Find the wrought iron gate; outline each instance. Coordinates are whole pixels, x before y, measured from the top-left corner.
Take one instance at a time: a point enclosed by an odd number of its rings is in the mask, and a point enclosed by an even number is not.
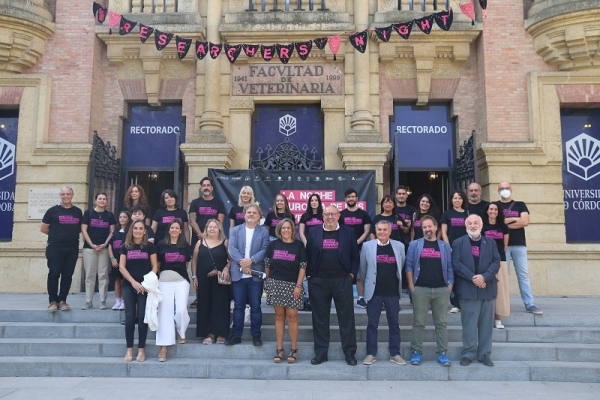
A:
[[[94,198],[96,193],[103,192],[107,194],[108,202],[107,209],[117,211],[120,199],[119,187],[119,183],[121,171],[121,165],[120,158],[117,158],[117,151],[116,147],[111,145],[110,141],[104,142],[95,130],[93,140],[93,146],[91,154],[88,200],[88,207],[92,209]]]
[[[476,177],[475,170],[475,159],[476,145],[475,138],[476,134],[473,130],[469,139],[464,141],[463,145],[460,146],[458,156],[455,165],[455,174],[454,185],[456,189],[462,189],[467,190],[470,183],[474,182]]]

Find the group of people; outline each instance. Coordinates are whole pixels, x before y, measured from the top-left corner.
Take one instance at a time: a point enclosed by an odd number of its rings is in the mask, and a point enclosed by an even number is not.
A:
[[[148,326],[155,328],[159,362],[166,361],[168,346],[186,343],[186,332],[190,319],[187,309],[191,281],[196,291],[196,300],[189,306],[197,309],[197,335],[208,345],[213,343],[231,346],[241,343],[246,310],[249,305],[250,330],[254,346],[262,346],[261,331],[262,321],[261,298],[265,290],[267,304],[274,306],[277,347],[272,361],[294,363],[298,356],[298,310],[312,310],[314,353],[311,363],[316,366],[328,360],[331,301],[335,303],[343,352],[348,365],[357,365],[353,285],[357,285],[357,307],[366,308],[368,319],[365,365],[377,361],[377,334],[380,314],[384,309],[388,320],[390,361],[400,365],[407,364],[400,354],[399,303],[404,281],[414,309],[411,364],[420,365],[426,316],[430,307],[435,327],[438,363],[448,366],[446,325],[448,301],[452,301],[452,312],[461,312],[464,348],[460,365],[466,365],[476,359],[486,365],[494,365],[490,358],[492,328],[504,328],[500,318],[509,314],[507,261],[513,259],[526,311],[541,314],[534,304],[528,279],[524,229],[529,223],[529,211],[524,203],[512,201],[510,182],[499,183],[500,202],[488,203],[481,199],[481,187],[475,182],[468,187],[468,196],[460,190],[451,194],[451,208],[440,216],[433,198],[425,193],[416,201],[417,208],[407,204],[408,190],[402,186],[381,200],[381,213],[373,218],[359,207],[355,189],[345,190],[346,207],[341,211],[333,205],[324,206],[318,194],[311,195],[297,228],[286,197],[281,193],[275,197],[272,209],[265,217],[255,201],[252,187],[243,186],[236,205],[229,210],[229,240],[224,234],[225,207],[222,201],[214,197],[212,179],[205,177],[201,181],[200,197],[191,202],[188,213],[179,206],[177,193],[169,189],[161,194],[160,208],[152,214],[142,187],[133,184],[125,194],[124,208],[116,217],[107,208],[107,194],[97,193],[93,208],[83,212],[72,203],[73,189],[67,186],[60,189],[60,204],[49,209],[42,220],[41,231],[49,236],[47,244],[49,311],[68,311],[67,297],[78,254],[80,231],[84,239],[83,262],[85,272],[86,310],[92,308],[97,277],[101,309],[105,310],[109,280],[115,280],[115,310],[125,310],[126,362],[133,361],[135,324],[139,325],[137,362],[144,361]],[[286,319],[291,346],[287,356],[283,344]],[[148,275],[158,275],[159,303],[155,295],[157,291]],[[233,298],[233,318],[230,326],[230,303]]]

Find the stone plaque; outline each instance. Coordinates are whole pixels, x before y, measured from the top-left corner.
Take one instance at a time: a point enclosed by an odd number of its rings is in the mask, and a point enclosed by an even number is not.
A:
[[[29,188],[28,205],[28,219],[36,219],[41,220],[47,210],[51,207],[60,203],[60,188]]]
[[[281,64],[254,64],[233,66],[232,91],[232,96],[255,96],[324,95],[343,95],[343,74],[341,68],[336,64],[317,64],[304,63],[287,65]]]

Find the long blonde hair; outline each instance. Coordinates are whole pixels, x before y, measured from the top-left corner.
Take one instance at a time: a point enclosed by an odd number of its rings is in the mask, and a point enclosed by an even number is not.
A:
[[[135,243],[133,239],[133,230],[134,226],[138,223],[141,223],[144,227],[144,235],[140,244],[145,247],[148,243],[148,234],[146,225],[144,221],[142,220],[135,220],[129,227],[125,240],[124,245],[125,248],[130,249],[135,245]]]
[[[255,202],[255,198],[253,189],[249,186],[243,186],[240,191],[239,193],[238,200],[238,206],[242,207],[246,205],[242,201],[242,193],[245,191],[249,192],[251,198],[248,204],[254,204]]]

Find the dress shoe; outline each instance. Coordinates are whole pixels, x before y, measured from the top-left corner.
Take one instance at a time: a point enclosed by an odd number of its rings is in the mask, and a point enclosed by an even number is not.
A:
[[[311,359],[311,364],[314,365],[318,365],[324,362],[328,361],[328,356],[325,354],[320,354],[322,355],[317,355]]]
[[[253,345],[258,347],[263,345],[263,343],[260,336],[255,336],[257,337],[253,337]]]
[[[70,310],[70,306],[65,302],[67,301],[60,301],[58,305],[58,309],[61,311],[68,311]]]
[[[352,366],[356,366],[357,364],[357,360],[355,356],[354,352],[348,352],[345,357],[345,359],[348,365]]]
[[[493,361],[488,357],[490,356],[485,355],[478,361],[484,365],[490,367],[494,366],[494,365]]]
[[[227,346],[232,346],[236,344],[240,344],[242,342],[241,337],[236,337],[234,336],[230,338],[225,342],[226,347]]]
[[[471,364],[472,362],[472,360],[470,358],[466,357],[462,357],[460,361],[460,365],[463,366],[467,366]]]

